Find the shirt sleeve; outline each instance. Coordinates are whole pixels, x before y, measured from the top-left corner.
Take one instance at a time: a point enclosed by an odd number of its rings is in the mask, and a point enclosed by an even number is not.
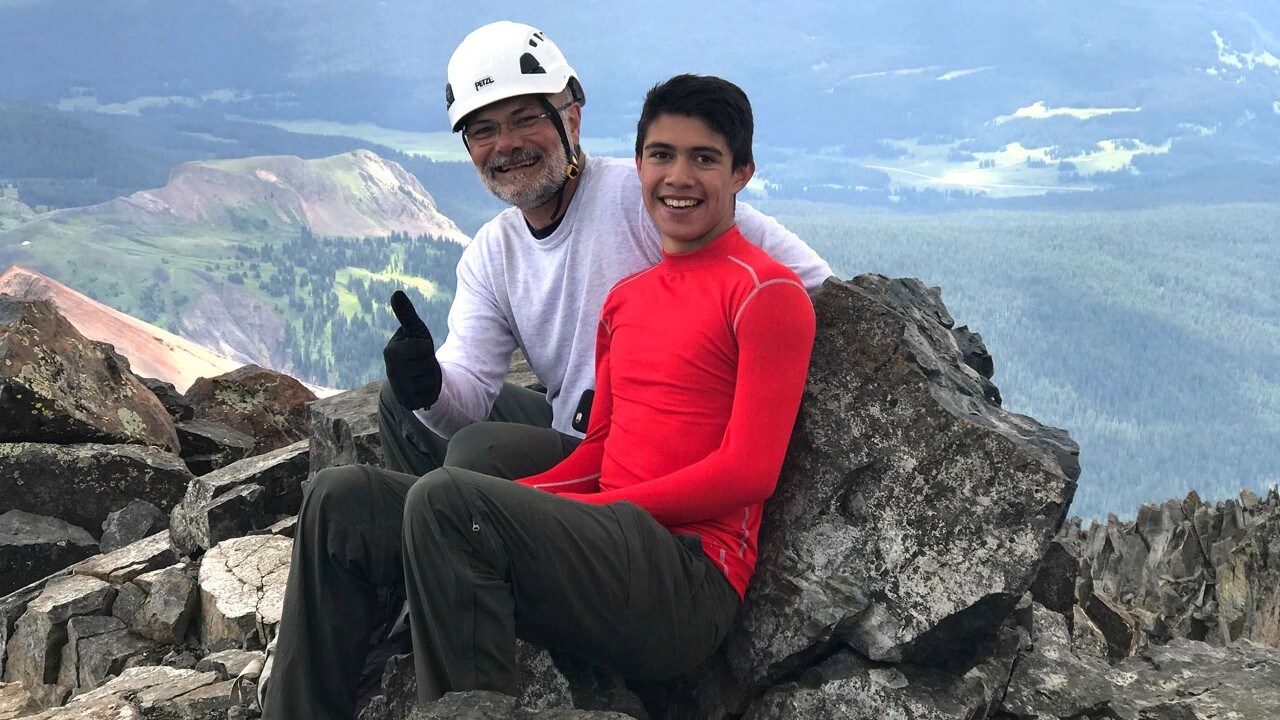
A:
[[[775,219],[758,211],[747,203],[737,202],[735,213],[735,219],[741,232],[746,239],[795,272],[810,293],[816,292],[833,273],[829,265],[806,243]]]
[[[605,442],[611,428],[612,396],[608,370],[610,354],[610,334],[605,323],[601,322],[598,327],[596,349],[596,387],[586,434],[583,440],[571,454],[551,469],[536,475],[515,480],[517,482],[556,494],[579,493],[596,493],[599,489]]]
[[[814,309],[806,292],[793,281],[778,281],[763,286],[742,310],[736,330],[739,353],[733,404],[722,444],[706,458],[667,475],[615,490],[593,493],[563,493],[565,497],[596,504],[630,500],[646,510],[662,524],[669,526],[714,518],[767,499],[775,489],[806,380],[815,331]]]
[[[479,235],[458,264],[455,296],[448,315],[448,338],[436,352],[442,373],[442,386],[439,400],[429,409],[415,411],[415,416],[433,431],[447,438],[463,427],[487,418],[502,386],[511,357],[516,345],[514,334],[490,283],[485,281],[485,269]]]

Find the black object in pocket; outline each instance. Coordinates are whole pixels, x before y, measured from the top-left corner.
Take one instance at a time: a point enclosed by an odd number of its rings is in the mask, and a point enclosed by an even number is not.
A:
[[[594,397],[594,389],[587,389],[582,395],[573,416],[571,427],[575,430],[585,434],[588,427],[591,409]]]

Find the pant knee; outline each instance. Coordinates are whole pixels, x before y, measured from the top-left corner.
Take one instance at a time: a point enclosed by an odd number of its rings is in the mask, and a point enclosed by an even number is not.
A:
[[[341,466],[326,468],[318,472],[309,483],[304,500],[302,514],[314,511],[348,507],[367,507],[370,485],[367,468],[360,466]]]
[[[464,518],[468,511],[459,483],[447,469],[443,468],[432,471],[419,479],[408,492],[405,503],[405,521],[407,529],[430,515],[438,516],[443,515]]]
[[[389,481],[374,475],[379,470],[363,465],[351,465],[323,469],[312,478],[305,493],[298,518],[299,527],[319,528],[328,527],[383,526],[387,524],[398,529],[402,503],[395,499],[395,491],[389,487]]]
[[[451,437],[444,465],[470,470],[487,475],[499,475],[495,467],[495,461],[504,451],[506,444],[506,437],[503,431],[507,423],[481,422],[465,426]]]

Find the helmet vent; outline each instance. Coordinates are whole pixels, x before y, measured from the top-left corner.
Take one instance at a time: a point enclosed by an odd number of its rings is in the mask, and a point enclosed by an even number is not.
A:
[[[532,74],[545,74],[545,70],[537,59],[531,53],[524,53],[520,59],[520,64],[521,74],[527,75]]]
[[[451,84],[446,84],[445,96],[446,102],[446,109],[454,104],[455,98]]]

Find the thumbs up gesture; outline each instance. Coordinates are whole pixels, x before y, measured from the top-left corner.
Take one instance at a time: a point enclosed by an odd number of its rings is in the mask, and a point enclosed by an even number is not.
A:
[[[404,292],[398,290],[391,295],[390,304],[400,325],[388,342],[383,351],[387,379],[396,398],[406,409],[415,410],[429,408],[438,398],[441,388],[441,368],[435,356],[434,342],[426,325],[418,315],[412,303]]]

